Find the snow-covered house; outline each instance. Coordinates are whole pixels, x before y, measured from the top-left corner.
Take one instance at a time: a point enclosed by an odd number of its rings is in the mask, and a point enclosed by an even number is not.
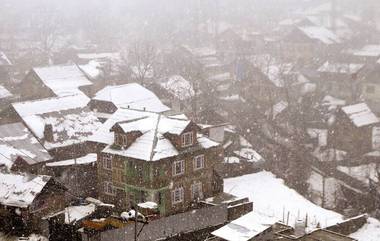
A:
[[[377,63],[376,62],[380,57],[380,45],[374,44],[367,44],[360,48],[346,51],[345,52],[347,55],[353,57],[351,58],[359,62],[363,62],[371,64]]]
[[[86,107],[90,99],[83,94],[77,95],[50,98],[32,101],[22,102],[12,104],[19,117],[27,127],[49,152],[55,159],[61,160],[83,156],[89,152],[86,147],[87,138],[94,133],[101,124],[95,114]]]
[[[95,135],[91,140],[102,142],[107,144],[106,148],[102,151],[98,158],[99,191],[101,199],[106,202],[115,204],[121,209],[141,202],[150,201],[157,203],[161,214],[166,215],[186,210],[197,200],[213,196],[221,191],[221,180],[214,170],[215,165],[222,162],[222,150],[219,144],[200,134],[198,126],[189,119],[177,118],[155,113],[126,109],[119,109],[109,120],[104,123],[104,129]]]
[[[218,54],[222,56],[224,60],[237,55],[250,55],[259,49],[264,47],[264,38],[262,34],[258,32],[252,31],[247,29],[229,28],[223,31],[218,34],[217,48]]]
[[[136,83],[131,83],[129,84],[113,86],[107,86],[101,90],[97,92],[91,101],[89,105],[92,110],[97,113],[100,119],[104,121],[113,113],[120,108],[125,108],[148,111],[159,113],[163,113],[171,109],[163,104],[159,98],[151,91]]]
[[[43,164],[53,159],[52,158],[47,151],[38,141],[26,127],[21,123],[14,123],[10,124],[0,125],[0,150],[1,154],[0,159],[0,164],[5,166],[13,171],[19,171],[37,174],[37,173],[41,173],[41,168]]]
[[[380,81],[379,83],[380,75],[380,60],[376,65],[371,68],[370,68],[368,72],[363,74],[360,80],[360,97],[369,105],[371,109],[377,113],[380,113]]]
[[[79,64],[79,68],[88,76],[93,80],[95,86],[97,86],[96,89],[101,89],[98,87],[105,87],[100,85],[103,83],[101,80],[108,81],[112,81],[110,82],[116,81],[119,76],[120,67],[122,60],[122,58],[119,52],[103,52],[101,53],[81,53],[77,54],[77,63]]]
[[[282,39],[283,44],[287,52],[287,57],[296,60],[301,60],[308,61],[314,58],[320,58],[339,51],[339,46],[342,42],[340,38],[328,29],[320,26],[297,26],[287,35]]]
[[[342,150],[348,152],[350,156],[359,156],[369,152],[380,147],[379,133],[380,131],[380,122],[378,118],[364,102],[357,104],[341,107],[336,114],[335,121],[329,130],[328,137],[328,146],[334,149]]]
[[[23,99],[27,100],[32,99],[37,99],[58,96],[63,96],[84,93],[91,96],[90,89],[89,89],[93,83],[92,83],[87,75],[76,65],[56,65],[54,66],[40,67],[31,69],[22,82],[20,87],[21,91],[21,95]]]
[[[348,100],[355,100],[359,94],[357,90],[360,86],[361,73],[364,67],[364,64],[350,63],[332,62],[326,61],[323,65],[318,68],[319,78],[317,85],[318,90],[323,93],[331,95],[338,98],[342,98]]]
[[[4,229],[9,228],[13,229],[15,227],[21,228],[26,226],[30,230],[35,230],[40,231],[45,224],[42,219],[42,218],[59,210],[65,207],[65,201],[64,196],[66,189],[65,187],[55,181],[52,177],[41,175],[36,176],[31,174],[19,173],[20,174],[6,173],[2,172],[0,176],[0,224]]]

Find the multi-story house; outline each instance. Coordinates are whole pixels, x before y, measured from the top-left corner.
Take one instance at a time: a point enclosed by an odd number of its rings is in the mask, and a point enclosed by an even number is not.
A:
[[[338,52],[339,51],[342,40],[330,30],[326,28],[318,26],[302,26],[300,27],[296,27],[286,36],[284,38],[282,42],[282,49],[287,50],[287,56],[290,60],[303,61],[308,62],[315,58],[324,58]]]
[[[113,203],[120,209],[124,209],[140,203],[148,202],[156,202],[161,215],[168,215],[187,210],[197,201],[213,196],[223,191],[223,181],[214,170],[214,166],[223,160],[223,151],[219,143],[215,142],[200,134],[198,126],[192,121],[185,118],[180,119],[155,113],[125,109],[117,112],[118,120],[111,128],[114,138],[109,141],[107,147],[98,155],[98,177],[100,198],[107,203]],[[124,121],[120,121],[121,111],[125,116]],[[109,126],[111,119],[104,125]]]
[[[319,79],[317,82],[317,87],[319,92],[327,94],[335,97],[344,99],[350,101],[355,101],[358,97],[359,94],[357,90],[360,86],[360,81],[364,68],[364,64],[352,63],[330,62],[328,61],[318,68]]]
[[[342,107],[338,110],[335,118],[335,122],[331,126],[328,133],[328,147],[329,147],[347,152],[349,156],[356,157],[365,154],[374,150],[379,150],[380,146],[380,122],[378,118],[365,103],[360,103]]]

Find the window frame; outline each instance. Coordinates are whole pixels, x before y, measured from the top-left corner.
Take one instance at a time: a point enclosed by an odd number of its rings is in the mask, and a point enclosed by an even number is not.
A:
[[[185,161],[183,160],[177,160],[179,161],[174,161],[172,165],[172,174],[173,176],[177,176],[184,175],[185,173]],[[177,173],[177,164],[181,164],[181,172]]]
[[[181,136],[181,141],[182,147],[185,147],[192,146],[194,142],[194,136],[193,131],[188,131],[190,132],[183,133]],[[189,143],[186,142],[187,139],[185,138],[189,137]]]
[[[193,169],[195,170],[199,170],[205,168],[205,155],[203,154],[202,154],[195,156],[193,159]],[[201,164],[199,168],[198,166],[198,164],[197,166],[200,157],[201,161],[200,159],[201,163],[200,161]]]
[[[177,205],[175,204],[183,203],[184,201],[184,188],[182,187],[178,187],[174,189],[171,194],[172,194],[171,197],[172,205]]]
[[[113,165],[112,161],[113,157],[111,154],[107,153],[103,153],[102,156],[102,165],[103,169],[110,170],[112,170]]]
[[[115,139],[116,145],[123,147],[126,147],[128,142],[128,139],[126,134],[116,133],[115,134]]]
[[[202,182],[196,182],[191,185],[191,196],[192,200],[194,200],[199,198],[199,199],[203,198],[203,186]],[[195,194],[195,189],[196,191],[195,187],[197,187],[198,195],[196,198]]]
[[[112,182],[108,181],[104,181],[106,182],[103,182],[103,191],[106,195],[115,196],[116,196],[116,191],[115,187],[114,187]]]

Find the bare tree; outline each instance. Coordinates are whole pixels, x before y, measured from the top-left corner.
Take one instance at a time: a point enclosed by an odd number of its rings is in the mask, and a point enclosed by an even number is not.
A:
[[[35,26],[36,28],[35,35],[36,33],[36,38],[39,43],[39,49],[42,55],[42,64],[52,64],[52,59],[53,51],[57,44],[59,37],[62,32],[62,25],[59,14],[55,9],[51,9],[50,7],[46,7],[46,9],[42,10]]]
[[[130,63],[134,66],[131,66],[134,78],[141,84],[144,84],[147,78],[151,76],[155,72],[153,68],[157,60],[157,50],[155,46],[151,42],[147,41],[138,41],[133,44],[129,50],[128,57],[129,55]]]

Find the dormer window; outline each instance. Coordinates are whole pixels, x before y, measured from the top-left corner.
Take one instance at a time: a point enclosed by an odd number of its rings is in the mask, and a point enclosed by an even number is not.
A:
[[[193,145],[193,132],[187,132],[183,134],[182,135],[182,147],[185,147]]]
[[[123,147],[127,146],[127,136],[125,134],[115,133],[115,144],[121,147]]]

